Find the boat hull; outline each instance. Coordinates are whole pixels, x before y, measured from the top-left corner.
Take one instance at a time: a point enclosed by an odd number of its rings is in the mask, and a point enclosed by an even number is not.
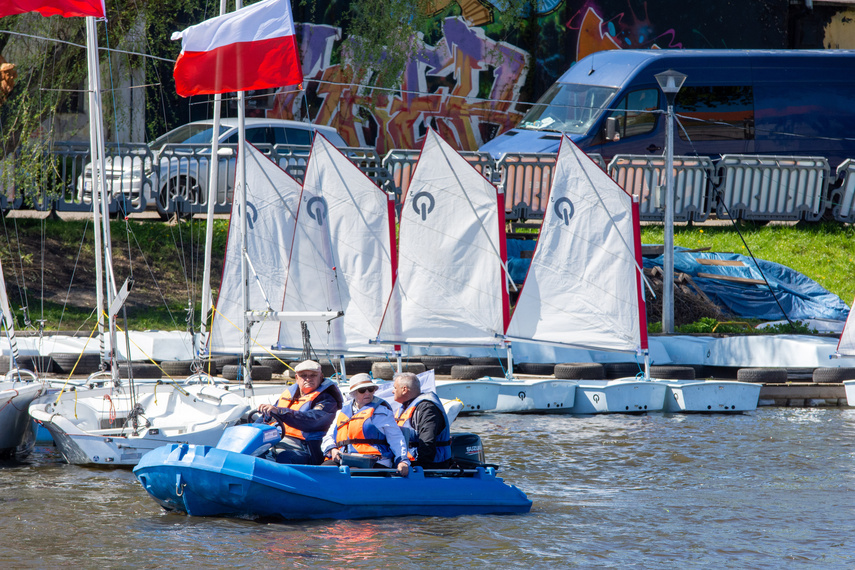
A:
[[[128,388],[106,388],[63,394],[58,404],[54,402],[54,397],[43,398],[30,406],[30,416],[47,429],[65,460],[71,464],[121,465],[134,466],[146,452],[170,443],[190,443],[204,445],[215,445],[226,428],[234,424],[250,411],[250,406],[243,398],[210,385],[194,385],[183,388],[168,386],[138,386],[136,398],[132,401]],[[139,418],[139,428],[135,431],[124,423],[135,400],[146,412]]]
[[[711,381],[695,380],[686,381],[656,380],[667,385],[665,404],[665,411],[675,413],[738,413],[756,410],[762,385],[744,382],[709,380]]]
[[[477,468],[471,477],[432,477],[415,467],[408,477],[358,475],[359,470],[347,467],[284,465],[242,454],[205,446],[170,445],[161,447],[147,454],[133,471],[147,492],[164,508],[197,516],[228,516],[258,518],[307,519],[347,519],[413,515],[432,516],[456,516],[468,514],[523,513],[530,511],[531,503],[522,491],[503,482],[492,468]]]
[[[479,380],[461,380],[441,381],[437,380],[435,384],[436,393],[442,399],[453,400],[458,399],[464,404],[460,414],[483,412],[495,409],[500,391],[500,386],[498,382]]]
[[[34,427],[27,412],[32,401],[42,395],[46,388],[45,384],[38,382],[0,382],[0,457],[9,457],[14,456],[21,458],[27,455],[32,449],[35,442],[35,436]]]
[[[843,381],[843,383],[847,400],[847,404],[850,406],[855,406],[855,380]]]
[[[579,381],[577,388],[575,404],[571,411],[575,414],[626,413],[638,413],[662,411],[665,404],[666,385],[662,383],[642,380],[631,379],[605,380],[600,381],[592,380]]]
[[[492,379],[500,384],[500,391],[496,406],[492,411],[499,413],[569,413],[575,404],[577,381],[554,379],[540,379],[517,379],[513,381]]]

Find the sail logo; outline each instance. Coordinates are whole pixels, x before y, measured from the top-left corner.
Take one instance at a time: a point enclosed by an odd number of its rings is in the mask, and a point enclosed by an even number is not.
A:
[[[323,226],[323,222],[327,215],[328,209],[327,204],[324,198],[317,196],[311,198],[307,201],[306,208],[308,214],[312,219],[316,220],[319,226]]]
[[[435,208],[435,198],[428,192],[424,191],[420,191],[413,196],[413,208],[416,213],[420,215],[423,221],[426,221],[427,215]]]
[[[574,214],[574,207],[571,201],[567,197],[562,197],[555,201],[553,207],[554,211],[563,221],[564,225],[569,226],[570,220]]]
[[[247,209],[247,224],[249,229],[253,229],[253,225],[255,221],[256,221],[258,217],[258,213],[257,209],[251,202],[247,201],[246,203]]]

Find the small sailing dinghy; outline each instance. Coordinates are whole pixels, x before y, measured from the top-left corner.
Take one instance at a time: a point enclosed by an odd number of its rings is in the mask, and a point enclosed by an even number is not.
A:
[[[280,438],[276,427],[260,424],[249,424],[229,428],[216,447],[188,445],[168,445],[147,453],[133,471],[148,494],[165,509],[195,516],[217,516],[294,519],[348,519],[414,515],[447,517],[460,515],[529,512],[532,503],[520,489],[502,482],[494,466],[483,465],[483,460],[473,461],[465,469],[425,470],[413,467],[408,477],[399,477],[393,469],[360,468],[347,466],[312,466],[280,464],[258,457]],[[480,439],[472,434],[459,435],[458,447],[469,448],[480,445]]]
[[[399,236],[397,279],[388,303],[378,337],[378,342],[418,346],[478,347],[507,348],[504,333],[508,320],[508,295],[503,194],[435,132],[429,129],[402,207]],[[443,398],[459,398],[464,404],[464,411],[547,412],[567,410],[574,404],[576,382],[568,380],[516,379],[510,374],[504,378],[486,378],[471,380],[445,380],[436,382],[437,392]]]
[[[559,150],[549,197],[533,258],[507,330],[507,337],[513,341],[588,349],[634,353],[648,360],[646,321],[642,288],[640,234],[638,230],[637,203],[596,164],[567,138],[563,137]],[[632,377],[615,380],[579,380],[572,412],[578,414],[661,411],[664,406],[666,385]]]
[[[106,202],[105,158],[96,23],[93,17],[86,18],[90,110],[90,135],[92,158],[93,213],[96,256],[96,284],[97,312],[103,339],[103,314],[109,319],[109,343],[102,342],[102,359],[110,364],[111,386],[82,392],[65,392],[40,398],[29,406],[29,414],[49,431],[60,452],[69,463],[82,464],[134,465],[145,452],[170,442],[185,442],[211,445],[218,441],[224,429],[240,420],[250,409],[249,404],[239,396],[208,384],[196,384],[183,387],[176,383],[139,385],[132,382],[123,385],[118,376],[119,364],[116,325],[116,317],[131,289],[132,280],[128,279],[121,289],[117,289],[113,269],[109,220]],[[104,288],[107,294],[106,307],[103,292]]]

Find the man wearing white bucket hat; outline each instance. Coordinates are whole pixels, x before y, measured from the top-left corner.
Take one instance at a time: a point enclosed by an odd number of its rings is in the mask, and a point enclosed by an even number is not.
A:
[[[343,399],[337,385],[323,377],[320,363],[310,360],[306,360],[295,366],[296,382],[282,393],[276,405],[262,404],[257,409],[262,415],[261,421],[279,425],[282,432],[282,440],[270,450],[278,463],[319,465],[323,460],[323,454],[321,450],[321,440],[334,419],[337,411],[342,407]]]
[[[395,467],[400,475],[408,476],[410,462],[407,456],[407,444],[402,432],[395,420],[391,406],[387,402],[373,395],[378,386],[368,374],[355,374],[350,380],[348,387],[353,402],[344,404],[324,437],[322,444],[322,449],[332,462],[340,463],[344,459],[351,459],[343,454],[356,454],[373,462],[377,465],[390,468]]]

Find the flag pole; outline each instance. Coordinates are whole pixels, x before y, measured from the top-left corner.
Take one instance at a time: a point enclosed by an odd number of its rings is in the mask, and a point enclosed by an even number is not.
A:
[[[222,94],[217,92],[214,97],[212,145],[211,150],[207,204],[205,247],[205,252],[202,291],[201,324],[200,330],[203,337],[196,354],[201,355],[202,346],[208,345],[206,335],[211,331],[207,331],[207,319],[213,305],[211,286],[212,245],[213,239],[213,227],[215,204],[218,193],[218,169],[219,165],[218,150],[218,144],[222,99]],[[227,0],[220,0],[220,15],[226,14]]]

